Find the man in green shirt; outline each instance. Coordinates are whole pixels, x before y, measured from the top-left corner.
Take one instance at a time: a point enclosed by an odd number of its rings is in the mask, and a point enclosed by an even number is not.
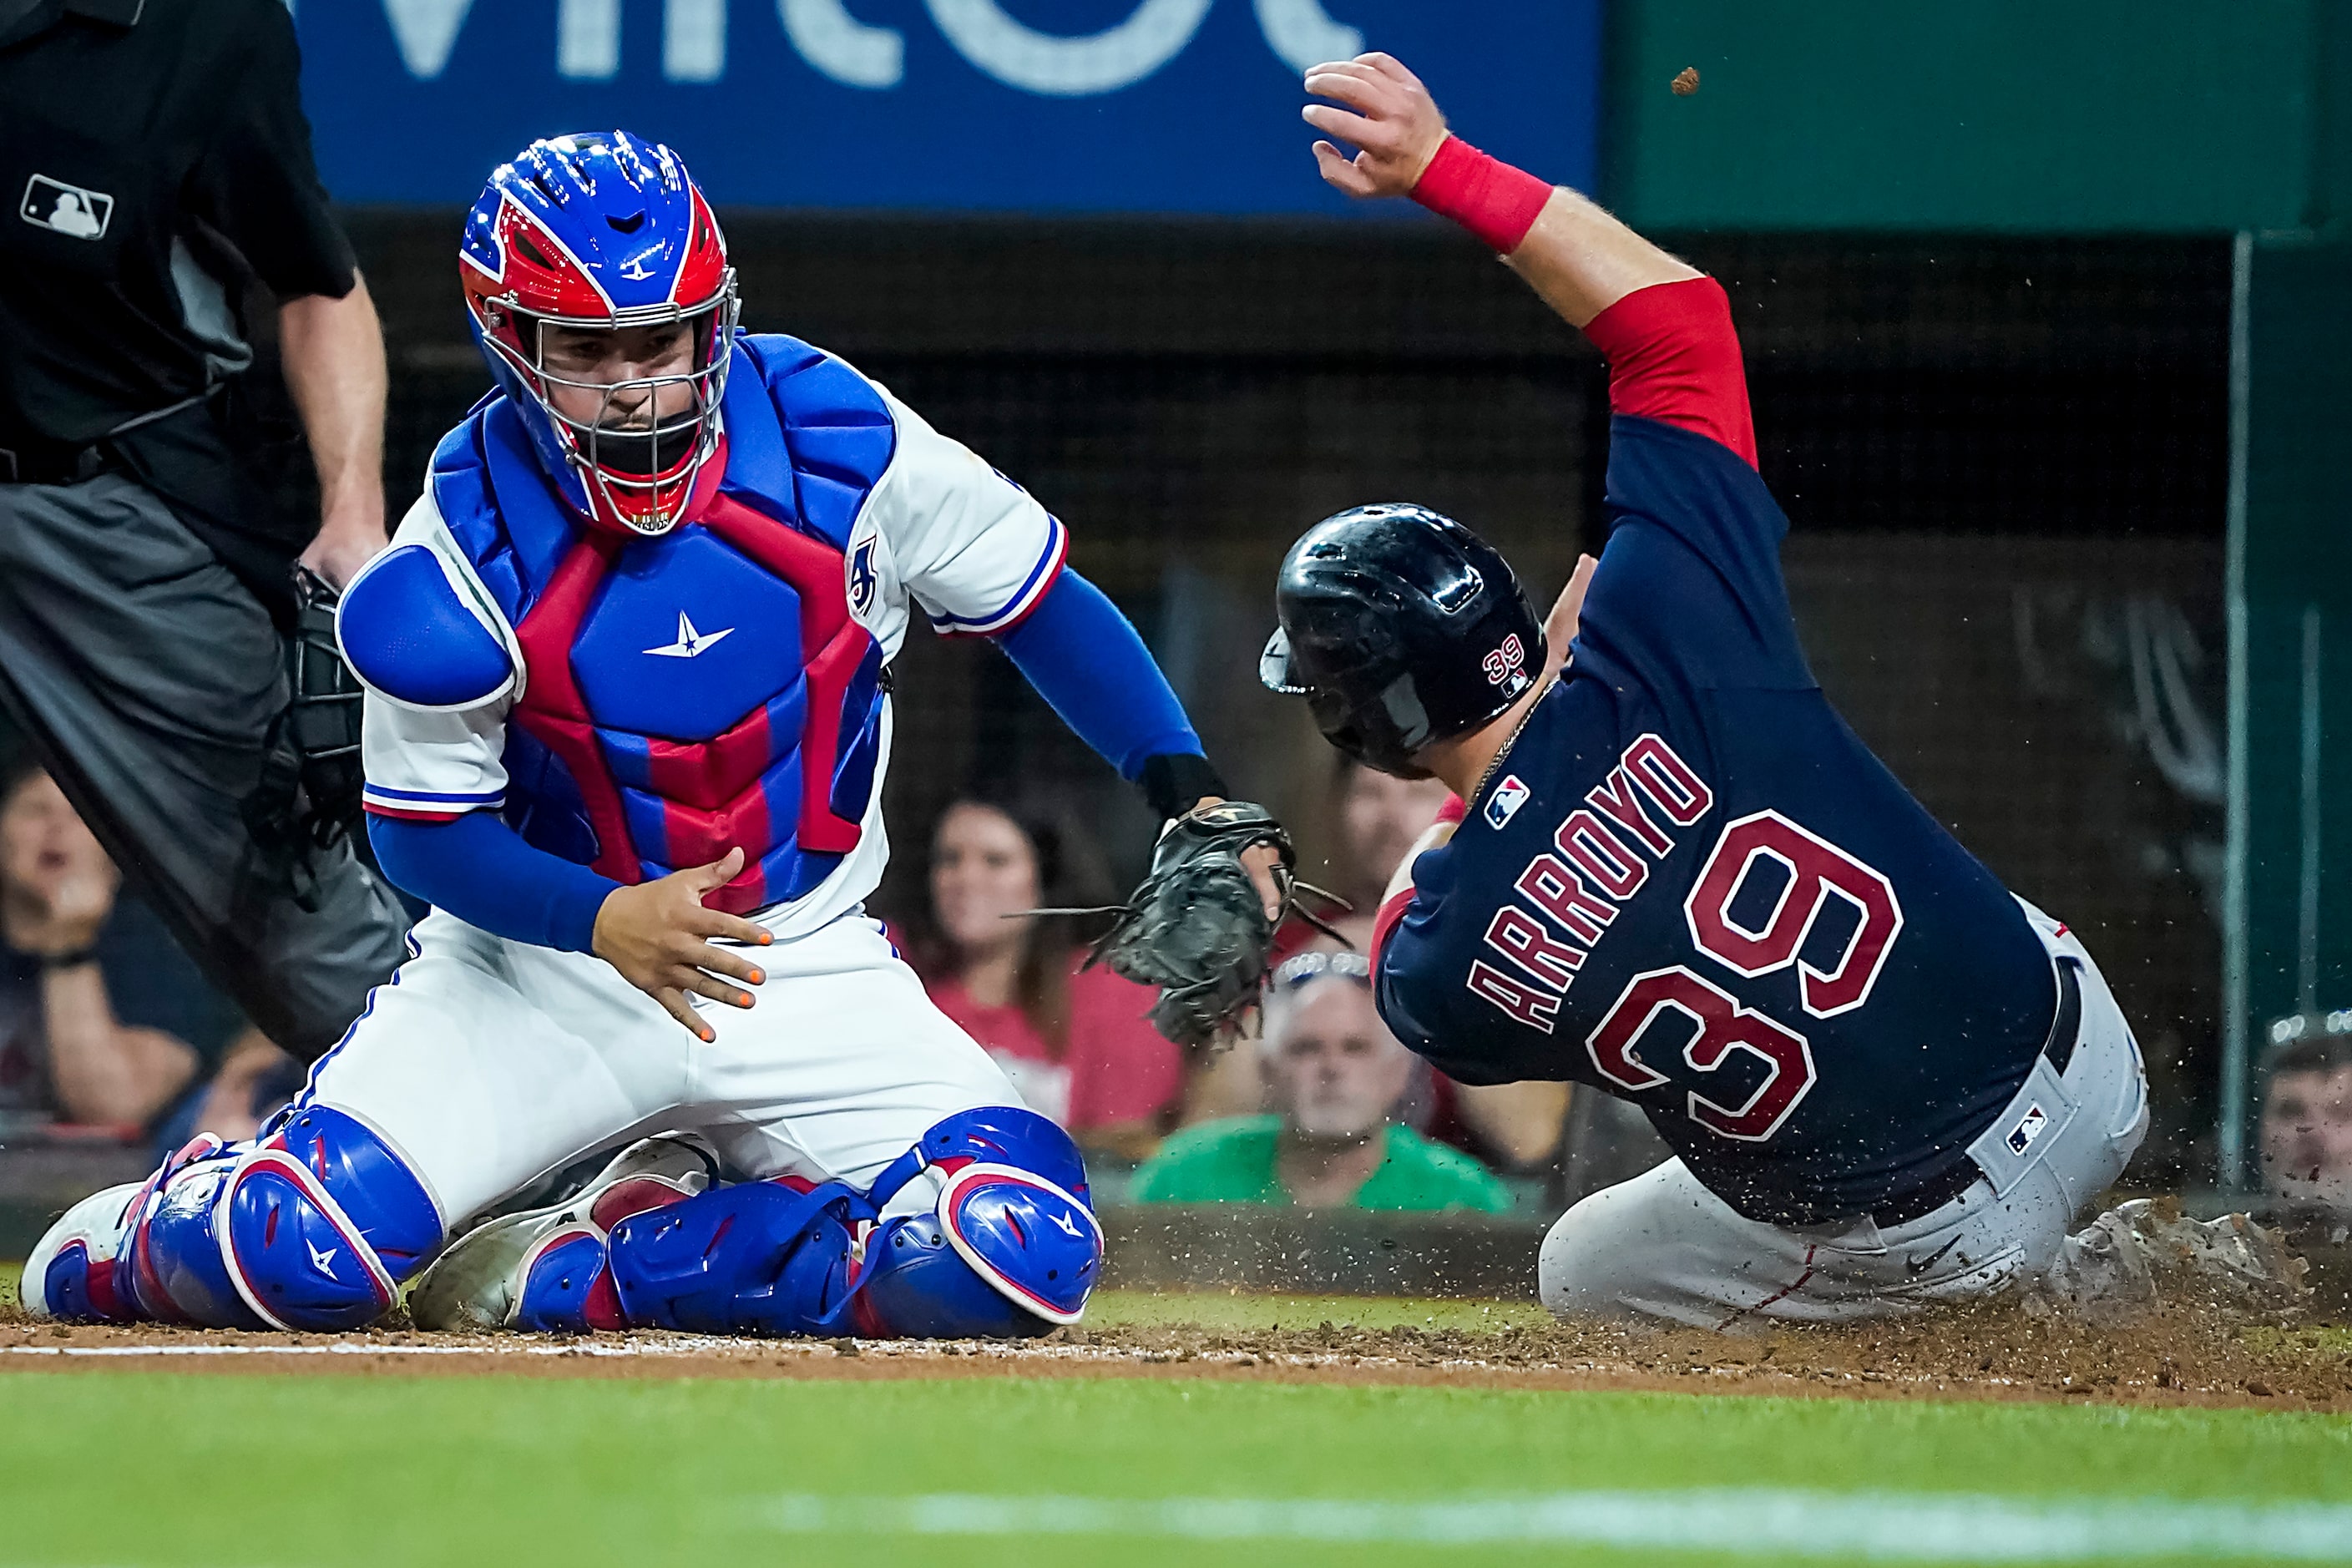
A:
[[[1509,1190],[1474,1159],[1429,1141],[1389,1118],[1409,1084],[1415,1059],[1381,1021],[1370,995],[1368,963],[1360,953],[1314,951],[1296,955],[1276,969],[1265,1005],[1263,1066],[1276,1113],[1210,1121],[1176,1133],[1137,1173],[1132,1196],[1139,1202],[1249,1204],[1391,1210],[1500,1212],[1511,1206]]]

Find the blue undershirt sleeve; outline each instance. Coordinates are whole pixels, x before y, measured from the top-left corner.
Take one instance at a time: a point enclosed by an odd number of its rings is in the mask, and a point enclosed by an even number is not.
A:
[[[1152,756],[1200,756],[1202,748],[1178,699],[1134,627],[1101,591],[1073,570],[1065,569],[1025,620],[996,639],[1025,678],[1071,729],[1129,781],[1139,780]]]
[[[592,952],[594,922],[605,897],[621,885],[591,869],[531,847],[492,811],[475,811],[445,822],[415,822],[372,814],[368,820],[370,839],[384,875],[398,887],[480,929],[511,940],[563,951]]]

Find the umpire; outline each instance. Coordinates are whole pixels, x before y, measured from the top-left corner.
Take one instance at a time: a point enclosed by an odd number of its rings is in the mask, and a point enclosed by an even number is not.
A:
[[[264,1033],[305,1058],[327,1049],[400,960],[406,917],[387,886],[355,858],[358,704],[331,638],[334,590],[385,542],[381,460],[386,374],[379,322],[315,171],[298,89],[299,50],[283,0],[0,0],[0,195],[14,209],[0,215],[0,700],[138,891]],[[256,278],[275,294],[286,381],[319,477],[322,519],[316,530],[274,504],[268,474],[291,429],[274,440],[240,380],[253,362],[242,307]]]

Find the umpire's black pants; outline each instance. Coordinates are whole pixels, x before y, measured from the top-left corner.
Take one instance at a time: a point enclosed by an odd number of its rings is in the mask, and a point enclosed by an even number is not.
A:
[[[166,920],[191,955],[271,1039],[307,1060],[332,1046],[401,960],[407,917],[391,889],[356,858],[348,841],[310,856],[306,871],[284,872],[285,856],[257,849],[239,808],[260,782],[274,724],[289,700],[279,634],[260,602],[152,489],[116,472],[67,486],[0,485],[0,698],[132,887]]]

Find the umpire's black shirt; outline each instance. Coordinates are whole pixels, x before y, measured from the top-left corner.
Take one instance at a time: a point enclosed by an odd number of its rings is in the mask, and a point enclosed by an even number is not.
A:
[[[197,399],[251,361],[239,306],[255,275],[280,297],[348,294],[354,279],[352,259],[315,170],[299,94],[299,56],[293,27],[281,0],[0,0],[0,195],[10,206],[0,217],[0,480],[47,483],[70,479],[74,453],[131,423]],[[194,427],[177,420],[180,449],[205,444]]]

